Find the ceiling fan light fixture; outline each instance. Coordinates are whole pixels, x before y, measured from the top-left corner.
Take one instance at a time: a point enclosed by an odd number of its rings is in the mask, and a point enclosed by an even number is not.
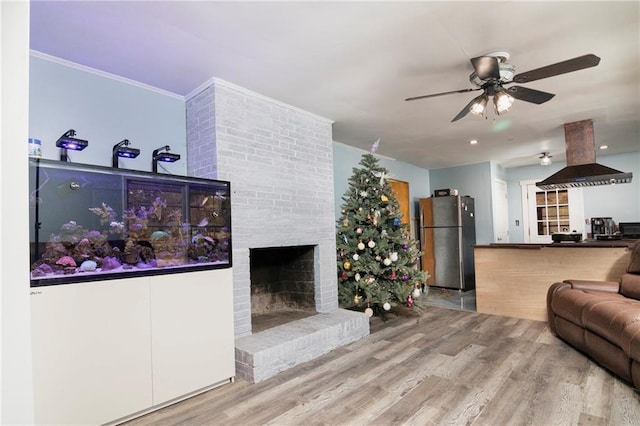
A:
[[[485,112],[487,103],[488,103],[488,95],[487,97],[486,93],[475,98],[473,103],[470,109],[470,112],[478,116],[483,117]]]
[[[494,97],[494,106],[495,112],[499,115],[509,110],[511,106],[512,106],[514,102],[514,98],[502,90],[500,90],[495,92]]]
[[[495,52],[483,56],[475,57],[470,59],[473,71],[469,79],[474,88],[469,88],[406,98],[405,101],[410,101],[452,94],[483,90],[483,95],[475,98],[464,107],[450,122],[456,122],[471,112],[475,115],[485,117],[486,102],[492,95],[496,115],[500,115],[509,110],[515,99],[536,104],[542,104],[552,99],[555,94],[520,86],[513,86],[508,88],[508,92],[502,87],[508,84],[517,83],[522,84],[576,71],[597,66],[601,59],[593,54],[588,54],[545,66],[522,73],[515,74],[515,67],[507,62],[509,58],[509,54],[505,52]]]
[[[540,164],[543,166],[547,166],[551,164],[552,162],[551,157],[552,159],[552,157],[549,152],[543,152],[539,158],[540,158]]]

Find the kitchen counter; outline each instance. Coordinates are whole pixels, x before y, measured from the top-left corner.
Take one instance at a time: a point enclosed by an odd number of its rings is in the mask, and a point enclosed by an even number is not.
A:
[[[637,240],[619,240],[615,241],[587,241],[576,243],[528,244],[515,244],[503,243],[474,246],[477,312],[544,321],[547,321],[546,298],[547,290],[553,283],[569,279],[618,281],[628,266],[630,259],[630,248]]]
[[[629,248],[633,246],[637,240],[586,240],[579,242],[572,242],[550,243],[546,244],[540,243],[493,243],[486,245],[475,245],[476,248],[500,248],[533,249],[539,249],[543,247],[554,248],[571,248],[594,247],[600,248],[615,247],[627,247]]]

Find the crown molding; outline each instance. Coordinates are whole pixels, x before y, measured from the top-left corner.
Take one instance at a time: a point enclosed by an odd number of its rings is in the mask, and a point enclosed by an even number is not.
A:
[[[223,87],[243,94],[249,96],[292,110],[296,112],[310,117],[316,120],[324,122],[328,124],[332,124],[336,121],[318,115],[278,100],[258,93],[222,79],[216,77],[212,77],[200,85],[185,96],[186,100],[189,100],[209,87],[214,85]]]
[[[185,101],[185,97],[181,95],[140,82],[107,72],[83,65],[31,49],[29,56],[49,61],[64,66],[105,78],[117,81],[122,83],[131,85],[136,87],[180,100]]]

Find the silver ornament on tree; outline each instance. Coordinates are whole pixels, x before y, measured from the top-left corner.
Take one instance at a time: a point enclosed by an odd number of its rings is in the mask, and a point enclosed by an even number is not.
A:
[[[373,315],[373,309],[369,307],[367,307],[364,312],[368,317],[372,317]]]
[[[414,299],[420,297],[421,295],[421,289],[418,287],[417,287],[413,289],[412,295]]]

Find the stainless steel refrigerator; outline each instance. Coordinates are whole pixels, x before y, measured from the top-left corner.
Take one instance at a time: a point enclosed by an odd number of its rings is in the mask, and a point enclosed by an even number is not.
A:
[[[476,241],[475,224],[474,199],[468,196],[458,196],[425,197],[419,201],[419,208],[421,249],[424,253],[422,257],[422,269],[431,275],[426,284],[431,286],[458,289],[464,292],[475,288],[475,281],[473,247]]]

